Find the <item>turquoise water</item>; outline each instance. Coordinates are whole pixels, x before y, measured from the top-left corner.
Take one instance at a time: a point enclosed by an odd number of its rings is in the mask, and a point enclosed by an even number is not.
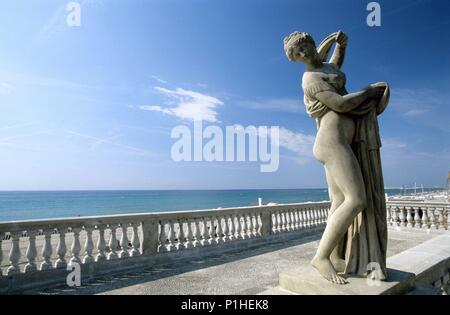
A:
[[[328,191],[324,189],[281,189],[277,190],[213,190],[139,191],[34,191],[0,192],[0,221],[35,219],[118,214],[148,212],[191,210],[256,205],[259,197],[263,198],[263,203],[273,202],[278,203],[292,203],[310,201],[319,201],[328,200]],[[399,194],[401,190],[387,190],[388,195]]]

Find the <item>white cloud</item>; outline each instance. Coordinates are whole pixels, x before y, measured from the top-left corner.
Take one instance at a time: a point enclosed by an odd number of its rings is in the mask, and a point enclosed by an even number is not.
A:
[[[415,116],[419,116],[428,112],[430,110],[422,109],[414,109],[410,110],[404,113],[404,116],[414,117]]]
[[[280,126],[279,131],[279,146],[286,149],[296,154],[294,157],[290,156],[282,156],[292,160],[297,163],[302,165],[305,164],[313,159],[313,147],[315,139],[315,136],[293,131],[285,128]],[[276,139],[272,139],[272,141],[276,141]]]
[[[431,108],[441,105],[442,99],[436,91],[425,89],[416,89],[398,88],[392,90],[391,106],[395,108],[400,111],[402,115],[409,117],[413,117],[422,115],[428,112],[430,112]]]
[[[161,106],[155,105],[145,105],[138,107],[142,110],[153,111],[155,111],[170,115],[172,114],[171,110],[166,108],[162,108]]]
[[[155,87],[156,90],[170,98],[176,100],[175,106],[169,107],[164,107],[156,105],[151,105],[141,106],[140,109],[144,110],[161,112],[162,113],[175,116],[183,120],[188,120],[192,121],[201,120],[209,122],[218,122],[218,118],[217,107],[225,104],[220,100],[211,96],[193,91],[179,88],[172,90],[161,87]]]
[[[301,99],[299,98],[274,98],[272,99],[243,101],[239,102],[240,105],[247,108],[261,110],[269,111],[290,112],[305,112],[305,108]]]
[[[152,78],[158,82],[163,84],[167,84],[168,83],[167,81],[160,78],[154,75],[152,75]]]
[[[279,137],[279,142],[280,146],[285,148],[297,154],[299,159],[296,161],[302,164],[308,160],[313,157],[312,150],[313,152],[313,147],[315,139],[315,136],[306,134],[299,132],[295,132],[285,128],[281,127]]]

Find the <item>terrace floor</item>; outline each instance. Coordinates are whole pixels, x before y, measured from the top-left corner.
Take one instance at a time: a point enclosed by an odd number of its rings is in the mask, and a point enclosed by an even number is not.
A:
[[[278,285],[278,272],[290,270],[309,263],[315,252],[319,243],[320,235],[315,235],[292,241],[276,243],[254,249],[214,256],[201,260],[194,259],[188,262],[176,263],[169,266],[155,266],[117,276],[109,276],[96,279],[76,289],[66,287],[48,289],[44,291],[29,291],[23,293],[32,294],[106,294],[119,295],[128,294],[132,295],[139,294],[149,295],[154,294],[174,295],[191,294],[195,295],[208,294],[256,295]],[[389,229],[388,256],[391,256],[432,238],[438,234],[428,234],[424,231],[398,231]]]

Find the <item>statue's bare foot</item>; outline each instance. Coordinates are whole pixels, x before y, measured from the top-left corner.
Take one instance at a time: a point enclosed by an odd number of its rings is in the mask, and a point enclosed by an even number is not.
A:
[[[332,256],[331,255],[330,260],[336,272],[344,272],[346,267],[346,263],[345,260],[338,257],[334,257]]]
[[[315,256],[312,261],[311,264],[325,279],[333,283],[342,285],[347,283],[347,281],[342,277],[337,274],[330,260],[328,259],[322,259]]]

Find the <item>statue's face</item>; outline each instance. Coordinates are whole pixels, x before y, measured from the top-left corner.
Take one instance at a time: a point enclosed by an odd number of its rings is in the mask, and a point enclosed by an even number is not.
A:
[[[315,46],[309,43],[303,43],[301,44],[296,46],[293,50],[293,55],[296,61],[302,62],[308,64],[312,63],[315,59],[317,55],[317,51]]]

